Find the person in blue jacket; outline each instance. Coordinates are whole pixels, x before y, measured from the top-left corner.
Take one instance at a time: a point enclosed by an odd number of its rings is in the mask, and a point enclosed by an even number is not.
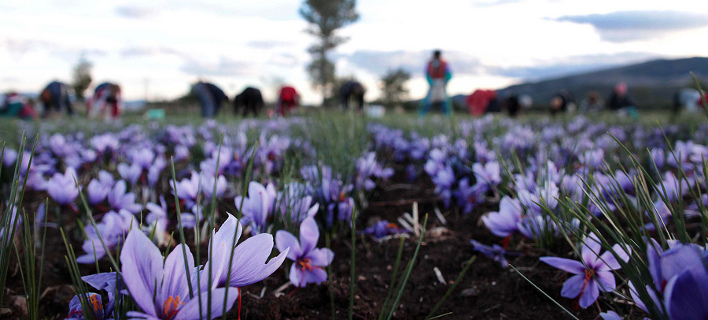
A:
[[[64,108],[69,115],[73,115],[73,109],[69,97],[69,87],[64,83],[57,81],[51,81],[41,92],[39,98],[42,103],[44,108],[42,117],[47,117],[52,109],[58,112],[61,112]]]
[[[200,103],[202,116],[209,118],[214,117],[219,111],[223,103],[229,101],[229,99],[224,92],[224,91],[214,84],[207,82],[199,81],[192,87],[192,91],[196,96]]]
[[[452,73],[448,64],[441,56],[441,50],[435,50],[431,59],[426,66],[426,78],[430,86],[429,92],[423,101],[423,105],[419,113],[420,116],[424,116],[430,110],[433,105],[438,106],[439,104],[447,116],[450,116],[452,111],[452,106],[447,95],[446,88],[447,84],[452,77]]]

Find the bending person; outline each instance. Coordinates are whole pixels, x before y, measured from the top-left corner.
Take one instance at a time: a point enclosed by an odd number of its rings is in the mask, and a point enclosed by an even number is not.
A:
[[[39,96],[44,108],[42,117],[47,117],[53,108],[56,112],[61,112],[64,108],[68,114],[73,116],[73,109],[69,97],[69,87],[64,83],[57,81],[52,81],[43,89]]]

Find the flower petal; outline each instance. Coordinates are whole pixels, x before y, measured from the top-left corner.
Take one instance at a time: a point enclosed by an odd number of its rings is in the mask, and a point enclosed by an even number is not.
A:
[[[157,316],[153,300],[156,293],[156,286],[162,281],[163,275],[163,269],[162,256],[158,248],[139,230],[135,228],[128,235],[122,249],[120,258],[122,266],[121,272],[123,280],[131,295],[141,309],[148,314],[152,316]]]
[[[282,230],[276,231],[275,243],[276,241],[276,246],[280,252],[284,252],[288,249],[287,258],[295,261],[302,256],[302,250],[300,246],[299,242],[296,237],[289,232]]]
[[[195,297],[180,308],[174,320],[189,320],[206,319],[209,308],[210,309],[212,318],[221,317],[223,313],[225,297],[227,296],[226,288],[219,288],[206,292],[201,293],[200,297]],[[226,311],[229,311],[238,297],[238,288],[228,288],[228,297],[226,300]],[[208,300],[208,294],[211,294],[211,301]]]
[[[260,234],[248,239],[235,248],[233,255],[232,269],[229,286],[234,287],[239,287],[258,282],[269,276],[278,269],[283,262],[288,252],[287,248],[276,257],[272,259],[266,265],[266,261],[269,257],[273,249],[273,237],[269,234]]]
[[[584,274],[586,268],[583,264],[578,261],[569,259],[554,257],[541,257],[539,260],[558,269],[566,271],[575,274]]]

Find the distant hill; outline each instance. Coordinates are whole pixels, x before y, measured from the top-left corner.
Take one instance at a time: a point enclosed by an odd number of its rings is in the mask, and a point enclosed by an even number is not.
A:
[[[499,90],[500,95],[512,92],[531,95],[534,100],[534,106],[539,107],[547,105],[552,96],[560,90],[565,89],[571,92],[578,103],[591,91],[598,91],[606,100],[616,83],[623,81],[628,84],[629,92],[635,99],[640,108],[656,108],[670,105],[673,94],[679,89],[685,87],[694,87],[693,82],[689,72],[693,72],[703,85],[708,79],[708,58],[695,57],[691,58],[669,60],[663,59],[579,74],[515,85]]]

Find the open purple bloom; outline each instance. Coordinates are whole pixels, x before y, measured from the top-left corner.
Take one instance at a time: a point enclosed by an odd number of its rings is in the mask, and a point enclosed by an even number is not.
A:
[[[119,211],[123,209],[128,211],[134,214],[140,212],[143,206],[135,202],[136,198],[135,194],[131,192],[126,192],[127,187],[125,181],[119,180],[108,194],[108,202],[112,209]]]
[[[561,296],[568,298],[579,298],[579,307],[586,308],[596,301],[600,292],[608,292],[614,290],[616,285],[614,276],[611,271],[622,268],[611,251],[607,251],[600,256],[601,244],[595,235],[591,233],[585,240],[581,250],[581,261],[555,257],[540,257],[541,261],[554,267],[575,274],[565,282],[561,291]],[[613,251],[625,262],[629,260],[629,256],[622,248],[619,244],[613,245]]]
[[[141,167],[137,164],[129,165],[125,163],[121,163],[117,165],[117,169],[122,179],[126,180],[133,186],[139,179],[143,171]]]
[[[89,204],[94,205],[102,202],[106,199],[114,184],[114,180],[113,176],[109,173],[103,170],[101,170],[98,175],[98,179],[92,179],[89,183],[87,188],[88,200]]]
[[[280,252],[287,252],[287,257],[294,262],[290,269],[289,277],[292,284],[298,287],[304,287],[309,283],[316,283],[318,284],[327,280],[327,272],[323,269],[330,264],[334,257],[334,253],[329,248],[316,248],[319,237],[319,231],[318,226],[313,218],[306,218],[302,223],[300,227],[300,240],[290,233],[283,230],[276,231],[276,246]]]
[[[79,193],[79,190],[76,185],[75,179],[77,176],[75,170],[72,168],[67,168],[64,174],[55,173],[53,177],[47,181],[46,189],[51,198],[61,205],[69,205],[75,200]]]
[[[105,320],[105,313],[103,308],[102,299],[99,294],[89,292],[84,295],[88,299],[87,303],[92,307],[95,320]],[[69,312],[66,319],[85,319],[81,304],[80,297],[77,295],[71,299],[69,306]]]
[[[491,161],[483,165],[480,163],[473,163],[473,170],[477,183],[486,186],[488,189],[501,183],[500,168],[499,163],[495,161]]]
[[[123,288],[123,283],[116,272],[107,272],[81,277],[82,280],[97,290],[106,290],[110,302],[104,307],[104,313],[106,316],[110,316],[115,308],[116,302],[116,294],[120,295],[120,293]]]
[[[95,229],[92,224],[85,227],[87,238],[82,245],[82,249],[86,252],[84,255],[77,257],[77,262],[84,264],[91,264],[105,256],[106,252],[103,243],[110,250],[118,246],[124,239],[134,222],[134,216],[126,210],[121,210],[117,213],[112,211],[105,214],[100,223],[97,224]]]
[[[253,236],[239,244],[233,250],[233,260],[231,260],[232,245],[238,242],[242,232],[242,227],[235,217],[228,213],[228,218],[217,232],[213,232],[209,247],[211,260],[200,271],[205,274],[200,277],[206,282],[208,273],[211,267],[212,279],[211,289],[224,286],[235,287],[241,287],[258,282],[269,276],[281,266],[288,253],[288,248],[266,263],[273,249],[273,239],[272,235],[264,233]],[[204,282],[201,287],[207,291],[208,283]],[[230,277],[229,279],[229,265],[231,261]]]
[[[193,170],[189,179],[183,179],[177,183],[176,187],[173,185],[173,180],[169,180],[173,190],[181,201],[184,201],[187,206],[190,206],[196,203],[199,191],[200,191],[200,179],[198,174]]]
[[[523,212],[519,201],[508,196],[504,196],[500,203],[500,207],[498,212],[492,212],[482,217],[482,219],[485,225],[494,234],[501,237],[507,237],[518,231],[518,224],[521,218]]]
[[[155,153],[151,149],[147,148],[142,148],[138,150],[133,150],[128,154],[132,164],[137,165],[141,167],[141,169],[145,170],[149,169],[152,164],[155,157]]]
[[[143,312],[132,311],[128,313],[128,317],[135,318],[171,320],[194,320],[206,318],[209,309],[213,318],[220,317],[224,309],[225,301],[227,311],[232,307],[238,296],[238,288],[230,288],[227,296],[225,288],[216,288],[206,292],[198,292],[193,285],[191,293],[186,273],[192,273],[195,268],[193,256],[188,246],[182,244],[178,246],[164,259],[158,248],[139,229],[135,228],[129,233],[122,249],[120,258],[122,266],[121,272],[123,280],[131,296]],[[211,294],[210,301],[207,294]]]
[[[243,196],[236,197],[234,201],[237,208],[240,208],[243,216],[243,223],[251,225],[253,234],[257,234],[265,231],[267,220],[272,212],[276,196],[275,188],[271,183],[266,187],[257,182],[253,181],[249,183],[248,192],[248,197],[244,199]],[[241,204],[243,201],[243,207],[241,208]]]

